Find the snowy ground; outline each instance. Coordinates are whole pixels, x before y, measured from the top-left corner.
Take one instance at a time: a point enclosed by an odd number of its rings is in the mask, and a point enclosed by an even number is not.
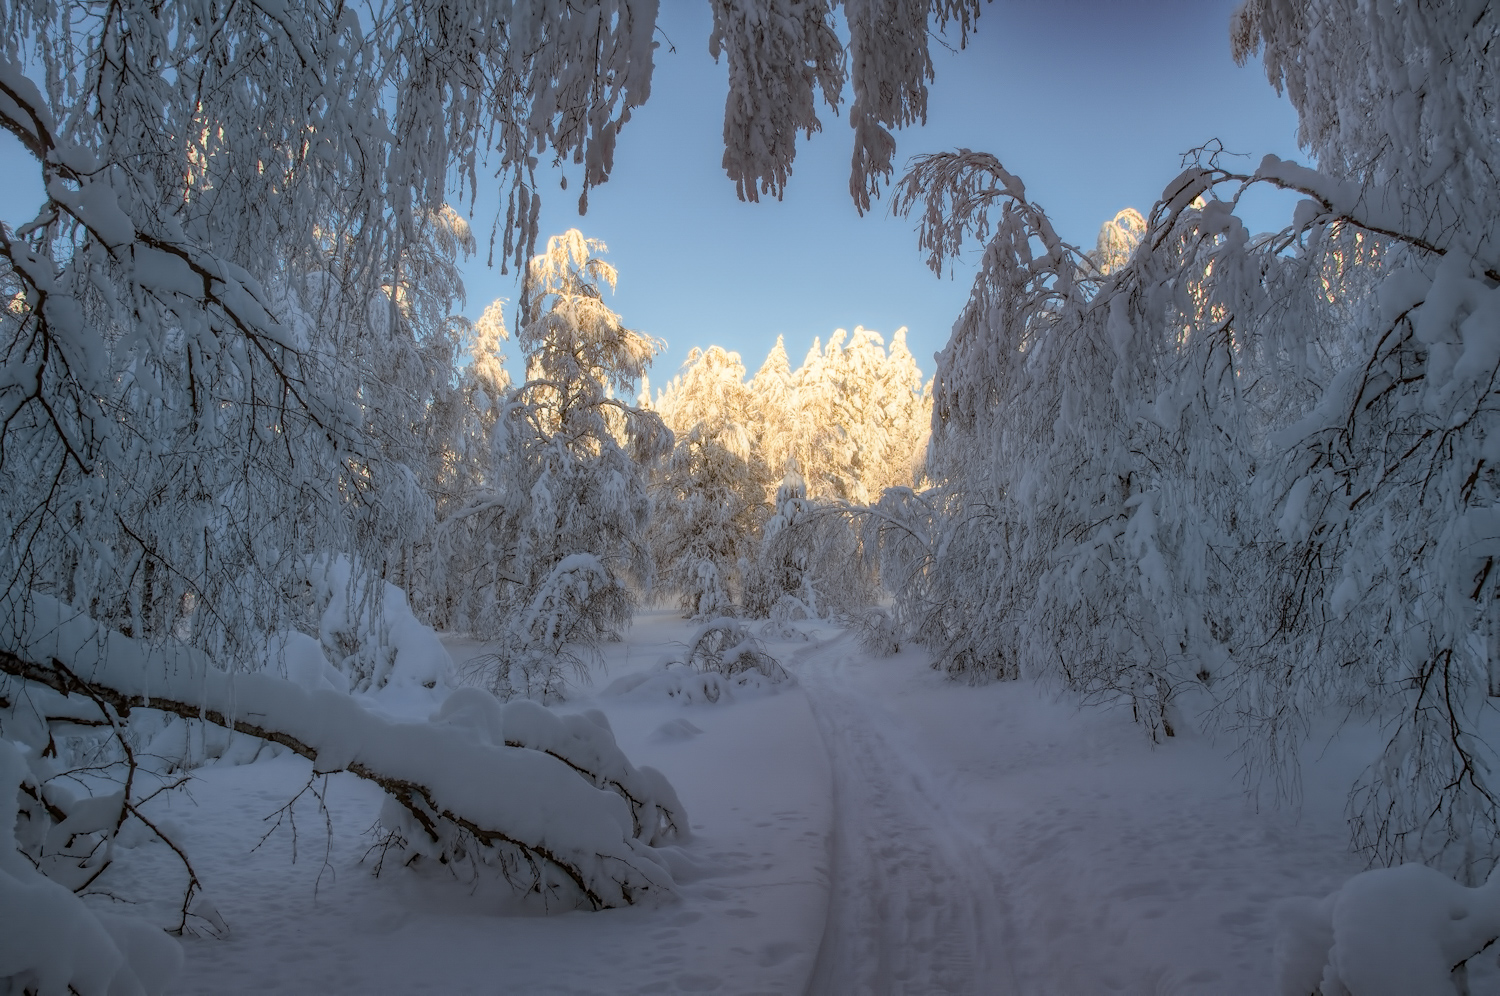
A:
[[[913,652],[873,661],[836,628],[809,627],[807,641],[769,643],[798,681],[776,690],[689,704],[642,679],[692,628],[668,614],[647,614],[609,655],[605,672],[564,708],[604,710],[629,758],[665,771],[688,809],[695,835],[677,857],[681,901],[658,907],[542,916],[525,913],[499,891],[397,868],[372,878],[369,835],[379,805],[378,792],[346,775],[328,780],[331,845],[315,803],[299,803],[296,865],[285,827],[253,851],[270,815],[305,783],[308,766],[292,757],[201,770],[188,805],[178,799],[171,814],[232,933],[227,939],[189,939],[181,993],[818,993],[1227,994],[1268,992],[1275,904],[1285,897],[1327,894],[1362,866],[1346,851],[1341,802],[1360,758],[1346,736],[1314,757],[1301,815],[1250,807],[1224,748],[1189,734],[1153,750],[1124,713],[1074,709],[1027,685],[958,686],[946,681]],[[434,702],[411,701],[400,708],[430,712]],[[455,658],[475,652],[455,641]]]

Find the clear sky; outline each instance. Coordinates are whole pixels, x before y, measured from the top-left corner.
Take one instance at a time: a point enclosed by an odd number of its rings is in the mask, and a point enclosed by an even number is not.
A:
[[[861,219],[847,192],[851,137],[846,116],[823,110],[823,132],[802,139],[785,200],[741,203],[721,167],[726,68],[707,54],[712,11],[704,0],[663,0],[652,97],[621,132],[612,179],[591,193],[589,214],[578,218],[576,181],[566,193],[545,180],[542,237],[574,226],[606,242],[621,277],[613,305],[627,324],[668,342],[651,375],[654,386],[663,386],[694,346],[717,344],[740,352],[752,372],[781,334],[795,366],[816,337],[860,324],[887,335],[901,324],[926,375],[966,297],[972,269],[938,280],[925,267],[910,220],[890,217],[885,200]],[[1295,112],[1271,88],[1258,61],[1241,68],[1229,56],[1228,21],[1236,0],[997,0],[986,5],[968,49],[953,54],[936,47],[928,125],[898,132],[897,164],[915,154],[965,147],[993,153],[1026,183],[1029,196],[1048,211],[1063,239],[1090,248],[1100,224],[1126,205],[1145,212],[1180,169],[1180,153],[1218,137],[1249,171],[1265,153],[1305,159],[1295,144]],[[476,318],[495,297],[517,298],[515,277],[484,266],[484,251],[466,267],[467,314]],[[0,184],[0,217],[12,223],[32,217],[36,204],[32,184]],[[1282,227],[1291,202],[1268,195],[1241,211],[1252,232]],[[0,143],[2,172],[36,174],[7,134]],[[471,217],[483,248],[496,202],[482,195]]]

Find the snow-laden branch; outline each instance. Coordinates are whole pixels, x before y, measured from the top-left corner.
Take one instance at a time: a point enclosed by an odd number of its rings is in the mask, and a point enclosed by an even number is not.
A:
[[[18,611],[9,612],[0,637],[0,672],[68,694],[82,693],[108,706],[119,719],[142,707],[204,721],[280,744],[313,762],[316,772],[348,771],[380,786],[403,811],[396,829],[417,852],[452,858],[476,849],[481,862],[496,865],[515,886],[597,909],[624,905],[674,891],[671,874],[649,845],[672,837],[686,823],[674,794],[658,773],[629,765],[602,724],[581,732],[548,713],[503,706],[479,692],[462,695],[432,723],[394,721],[372,714],[349,696],[326,690],[311,691],[268,674],[231,674],[218,669],[199,653],[150,648],[117,633],[103,631],[89,618],[45,596],[35,596],[23,622]],[[488,706],[469,701],[475,695],[488,699]]]
[[[1254,184],[1266,183],[1283,190],[1302,194],[1311,200],[1296,212],[1291,230],[1294,235],[1315,227],[1326,228],[1343,223],[1440,258],[1452,249],[1453,231],[1432,231],[1434,225],[1414,213],[1404,193],[1390,184],[1362,183],[1335,177],[1298,163],[1267,154],[1253,174],[1240,174],[1209,167],[1192,167],[1167,186],[1152,218],[1153,244],[1172,236],[1182,210],[1220,184],[1240,185],[1235,202]],[[1486,260],[1479,267],[1489,280],[1500,282],[1500,268]]]

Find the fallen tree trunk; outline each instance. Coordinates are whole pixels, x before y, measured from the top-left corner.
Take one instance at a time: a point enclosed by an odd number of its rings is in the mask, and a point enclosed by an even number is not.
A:
[[[133,709],[150,708],[277,743],[310,760],[318,773],[348,771],[380,786],[399,808],[400,819],[391,819],[389,805],[381,820],[403,845],[444,861],[464,860],[494,866],[518,889],[575,906],[597,909],[622,906],[674,890],[670,873],[650,845],[686,821],[662,776],[625,762],[606,726],[590,738],[591,758],[569,757],[560,742],[525,746],[507,746],[503,729],[485,737],[460,709],[451,722],[398,722],[372,714],[350,696],[329,690],[313,691],[266,673],[233,674],[214,668],[204,655],[184,649],[150,647],[100,627],[93,620],[49,598],[36,595],[23,619],[12,611],[0,626],[0,672],[68,696],[83,695],[124,723]],[[505,708],[496,703],[493,721],[505,726]]]

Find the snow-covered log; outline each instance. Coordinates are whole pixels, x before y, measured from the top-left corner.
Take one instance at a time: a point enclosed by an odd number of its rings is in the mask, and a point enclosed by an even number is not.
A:
[[[105,706],[116,723],[142,707],[196,719],[278,743],[312,761],[316,773],[347,771],[379,785],[392,799],[381,819],[404,846],[434,857],[493,866],[518,889],[541,894],[545,901],[596,909],[621,906],[674,891],[671,874],[649,845],[672,837],[686,823],[674,794],[659,773],[635,769],[621,754],[606,726],[594,723],[586,739],[536,720],[493,710],[499,733],[480,734],[459,708],[442,712],[430,723],[394,721],[371,713],[350,697],[330,690],[312,690],[264,673],[227,673],[196,652],[148,647],[115,632],[107,632],[83,614],[45,596],[33,596],[29,612],[10,611],[0,629],[0,672],[69,695],[83,695]]]

